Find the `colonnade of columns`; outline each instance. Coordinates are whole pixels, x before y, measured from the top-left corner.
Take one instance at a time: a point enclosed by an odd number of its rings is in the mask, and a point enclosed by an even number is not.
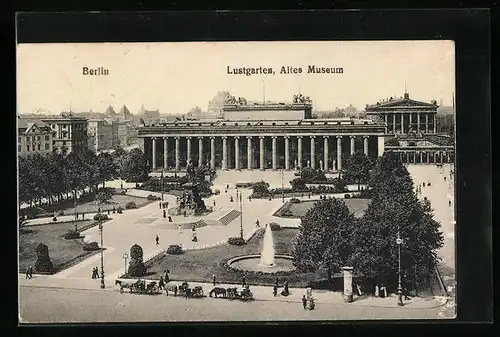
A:
[[[411,125],[416,132],[421,131],[427,133],[435,133],[437,129],[436,122],[436,114],[432,114],[429,119],[429,113],[425,113],[421,116],[422,113],[416,112],[410,113],[388,113],[384,115],[384,120],[388,127],[388,132],[391,132],[395,134],[399,132],[404,133],[408,132]],[[413,114],[416,114],[416,123],[412,119]],[[405,123],[405,116],[408,116],[408,123]],[[422,118],[426,122],[422,123]],[[397,124],[399,125],[397,129]]]
[[[432,163],[437,164],[450,163],[454,162],[453,153],[449,151],[435,150],[423,150],[421,151],[395,151],[399,156],[401,162],[408,164],[427,164]]]
[[[232,153],[234,157],[232,168],[237,169],[243,169],[240,160],[240,139],[246,138],[247,162],[246,169],[253,169],[254,149],[254,140],[259,139],[258,145],[259,157],[258,167],[262,170],[266,169],[265,155],[266,149],[265,138],[271,138],[271,150],[272,169],[275,170],[283,168],[287,170],[300,168],[303,164],[303,151],[304,149],[303,138],[308,137],[310,142],[307,166],[316,168],[318,158],[321,169],[328,170],[338,170],[342,169],[343,154],[342,151],[342,139],[346,137],[350,138],[348,154],[353,155],[355,151],[355,141],[357,137],[362,137],[363,141],[363,151],[367,156],[369,152],[369,140],[370,136],[342,136],[338,135],[324,136],[317,136],[313,135],[307,136],[295,136],[285,135],[283,136],[219,136],[222,140],[222,157],[221,166],[223,170],[229,169],[229,141],[232,141],[231,148],[235,150]],[[157,155],[157,142],[163,139],[163,167],[168,168],[168,155],[170,151],[168,144],[168,139],[173,138],[175,141],[175,169],[179,171],[181,163],[181,145],[181,141],[185,141],[186,157],[188,161],[192,161],[192,141],[194,137],[189,136],[185,137],[152,137],[152,158],[151,162],[153,171],[158,168]],[[199,166],[203,166],[204,139],[210,138],[210,158],[209,162],[212,169],[216,168],[216,152],[215,147],[216,137],[212,136],[198,137],[198,156],[197,161]],[[291,166],[291,142],[292,138],[296,143],[297,156],[293,166]],[[331,158],[331,154],[329,148],[330,139],[336,139],[336,158]],[[383,143],[383,137],[379,136],[371,136],[378,138],[378,156],[382,155],[384,150]],[[323,157],[316,157],[317,153],[316,147],[321,138],[323,138]],[[279,167],[278,158],[278,150],[284,153],[284,167]],[[284,139],[284,148],[278,149],[278,140]],[[330,165],[330,161],[335,163]]]

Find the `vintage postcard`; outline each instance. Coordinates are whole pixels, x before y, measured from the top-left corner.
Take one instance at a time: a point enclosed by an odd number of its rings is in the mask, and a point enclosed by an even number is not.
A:
[[[421,41],[317,41],[142,43],[61,43],[17,44],[17,93],[19,318],[21,323],[249,321],[331,320],[448,319],[455,317],[455,46],[452,40]]]

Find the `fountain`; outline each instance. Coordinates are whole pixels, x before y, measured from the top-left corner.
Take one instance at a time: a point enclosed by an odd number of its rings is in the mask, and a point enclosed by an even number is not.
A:
[[[273,235],[270,225],[266,225],[262,246],[261,254],[246,255],[233,258],[227,261],[227,264],[232,268],[239,270],[260,272],[265,273],[288,272],[295,269],[292,262],[293,258],[287,255],[276,255],[275,251]]]
[[[259,266],[264,267],[270,267],[274,266],[275,261],[274,260],[275,256],[274,243],[272,232],[272,231],[269,225],[266,225],[265,233],[264,235],[263,244],[260,261]]]

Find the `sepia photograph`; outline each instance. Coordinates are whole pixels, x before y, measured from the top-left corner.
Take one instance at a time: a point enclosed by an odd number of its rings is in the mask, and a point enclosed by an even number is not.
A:
[[[318,41],[19,43],[16,48],[17,58],[18,295],[20,324],[175,322],[402,320],[456,319],[455,168],[455,42],[448,40],[381,40],[377,41]]]

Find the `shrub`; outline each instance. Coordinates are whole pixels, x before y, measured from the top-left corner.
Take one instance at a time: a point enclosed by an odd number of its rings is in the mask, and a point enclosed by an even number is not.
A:
[[[34,218],[42,214],[46,213],[45,210],[40,207],[31,207],[24,210],[24,213],[29,219]]]
[[[230,237],[227,242],[231,245],[236,245],[240,246],[245,244],[246,243],[245,240],[240,237]]]
[[[68,232],[64,234],[64,239],[75,239],[80,238],[80,233],[79,231],[71,230],[71,229],[67,231]]]
[[[150,194],[147,196],[147,200],[152,201],[157,201],[161,199],[160,197]]]
[[[302,200],[295,198],[290,199],[290,202],[293,203],[300,203],[301,201]]]
[[[51,273],[54,271],[54,267],[52,262],[49,256],[48,246],[42,243],[41,243],[36,247],[36,251],[37,259],[35,263],[35,270],[38,272],[44,272]]]
[[[125,208],[126,209],[133,209],[137,208],[137,206],[135,202],[134,201],[130,201],[126,203]]]
[[[84,244],[83,249],[85,251],[92,251],[99,250],[99,246],[97,242],[89,242]]]
[[[109,219],[107,214],[101,213],[102,214],[98,214],[94,215],[94,220],[99,221],[107,220]]]
[[[277,223],[273,222],[269,224],[271,230],[274,231],[278,231],[282,229],[282,227]],[[289,210],[288,209],[285,213],[288,212],[292,213]]]
[[[351,198],[350,194],[346,194],[345,193],[344,198],[347,199]]]
[[[147,268],[144,264],[143,259],[143,251],[142,247],[136,244],[131,247],[130,252],[129,275],[132,276],[137,277],[141,277],[145,275],[147,270]]]
[[[179,245],[170,245],[167,249],[167,254],[182,254],[183,252],[182,247]]]

